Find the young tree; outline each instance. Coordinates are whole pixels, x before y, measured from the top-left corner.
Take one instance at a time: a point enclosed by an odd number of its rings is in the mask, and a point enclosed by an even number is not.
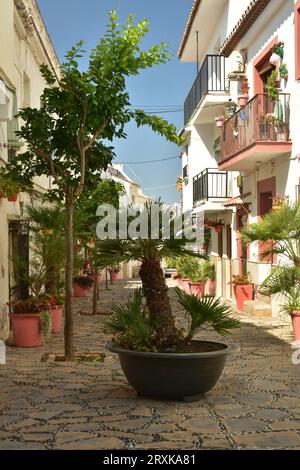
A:
[[[110,14],[110,22],[103,37],[90,55],[88,69],[81,72],[78,62],[84,52],[81,41],[67,53],[65,62],[61,65],[61,77],[58,83],[48,66],[44,65],[40,69],[47,85],[41,97],[41,109],[29,108],[21,109],[20,116],[24,123],[18,135],[27,142],[27,151],[18,156],[7,165],[6,174],[32,186],[34,177],[42,175],[52,176],[55,185],[48,195],[64,201],[66,213],[66,265],[65,289],[66,293],[65,308],[65,355],[67,360],[74,360],[72,301],[73,252],[73,215],[76,201],[86,186],[93,187],[98,183],[101,173],[111,162],[114,156],[113,146],[109,144],[116,138],[126,138],[125,125],[134,119],[138,126],[147,125],[172,142],[179,143],[175,127],[157,116],[150,116],[140,110],[130,110],[129,94],[126,90],[126,77],[138,75],[140,71],[165,62],[170,58],[165,44],[155,45],[148,50],[141,50],[141,43],[149,28],[147,21],[142,21],[135,26],[133,16],[129,17],[125,25],[119,27],[117,14],[113,10]]]

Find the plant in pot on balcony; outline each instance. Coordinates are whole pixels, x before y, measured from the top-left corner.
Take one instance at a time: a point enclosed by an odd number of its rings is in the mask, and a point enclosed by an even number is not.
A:
[[[276,211],[272,210],[268,214],[264,215],[259,223],[251,224],[247,229],[243,229],[243,236],[246,242],[260,241],[267,244],[262,257],[269,258],[275,254],[278,256],[278,266],[273,267],[270,273],[260,286],[260,292],[266,295],[273,295],[280,294],[284,295],[287,301],[286,305],[293,309],[297,310],[296,297],[296,293],[300,291],[300,246],[299,242],[300,226],[300,203],[291,203],[285,200]],[[271,240],[276,243],[266,243]]]
[[[25,300],[20,300],[9,304],[13,312],[10,315],[12,325],[14,344],[17,347],[36,347],[41,346],[43,342],[43,338],[45,338],[50,334],[51,328],[51,321],[50,306],[48,302],[43,299],[32,297]]]
[[[268,95],[270,99],[274,102],[278,101],[279,95],[278,79],[278,75],[277,70],[273,70],[270,75],[267,81],[267,84],[264,85],[264,90]]]
[[[8,177],[4,176],[2,171],[0,169],[0,189],[1,197],[6,197],[9,202],[16,202],[18,198],[18,193],[19,193],[21,189],[23,189],[21,184],[8,178]]]
[[[233,274],[231,283],[233,286],[236,302],[237,310],[243,311],[244,307],[244,302],[248,300],[253,300],[254,289],[253,284],[250,279],[250,273],[246,274],[242,274],[234,275]]]
[[[87,276],[75,276],[73,279],[73,289],[74,297],[86,297],[90,288],[92,287],[94,281],[89,277]]]
[[[238,96],[238,103],[239,107],[243,107],[248,103],[249,99],[249,89],[248,80],[246,76],[243,76],[241,82],[241,92],[242,94]]]

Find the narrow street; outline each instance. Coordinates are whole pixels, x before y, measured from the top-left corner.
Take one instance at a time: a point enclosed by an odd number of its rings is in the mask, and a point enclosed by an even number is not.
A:
[[[104,362],[53,362],[54,354],[63,353],[63,334],[53,335],[43,348],[23,349],[7,346],[7,365],[0,367],[1,396],[0,405],[1,424],[0,435],[0,449],[175,449],[295,449],[300,447],[300,366],[292,364],[290,344],[292,340],[291,323],[272,318],[255,319],[240,315],[241,328],[224,340],[237,346],[236,351],[230,356],[221,379],[215,387],[202,401],[195,403],[168,402],[139,398],[127,383],[120,369],[118,359],[105,350],[106,337],[100,332],[99,325],[104,312],[109,314],[112,302],[123,300],[138,283],[134,281],[118,281],[105,291],[101,288],[98,315],[91,316],[92,298],[75,300],[75,339],[77,354],[87,353],[106,354]],[[171,288],[172,303],[179,322],[184,322],[184,318],[173,297]],[[221,340],[215,332],[204,330],[199,337]],[[47,356],[48,362],[40,361]],[[169,281],[171,287],[175,281]]]

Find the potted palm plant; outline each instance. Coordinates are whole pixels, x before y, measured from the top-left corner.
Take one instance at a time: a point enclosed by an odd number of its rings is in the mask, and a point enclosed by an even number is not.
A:
[[[242,312],[244,307],[244,301],[253,299],[254,289],[253,285],[250,279],[250,272],[245,274],[232,275],[232,282],[236,301],[237,309]]]
[[[300,290],[298,286],[296,288],[292,288],[287,292],[285,294],[285,300],[281,307],[281,312],[290,316],[292,321],[293,331],[294,337],[296,341],[300,343]]]
[[[142,283],[142,291],[136,292],[126,305],[115,305],[112,315],[103,324],[103,332],[114,335],[107,347],[111,352],[118,354],[123,371],[129,382],[140,395],[157,397],[163,399],[183,399],[189,401],[196,400],[215,385],[222,372],[229,349],[224,343],[192,340],[205,322],[211,323],[219,333],[225,334],[238,325],[238,321],[231,317],[227,306],[223,305],[221,301],[208,297],[201,299],[183,292],[178,288],[174,289],[179,300],[190,320],[188,331],[184,335],[181,328],[177,326],[172,310],[166,283],[161,265],[162,259],[175,257],[200,256],[187,248],[187,240],[184,234],[180,238],[175,236],[175,216],[171,216],[170,225],[170,236],[166,237],[162,223],[158,227],[158,237],[154,239],[107,239],[99,241],[99,251],[108,266],[120,261],[137,260],[141,262],[140,276]],[[151,205],[147,204],[142,209],[143,215],[148,221],[148,227],[151,227]],[[164,208],[161,203],[160,208],[163,213]]]
[[[61,329],[62,317],[64,302],[64,296],[63,296],[59,294],[57,295],[52,295],[49,300],[52,324],[52,333],[59,333]]]
[[[47,337],[51,330],[51,324],[50,305],[46,300],[32,297],[25,300],[20,300],[10,304],[12,311],[10,315],[12,325],[14,344],[17,347],[36,347],[41,346],[43,342],[43,338]]]

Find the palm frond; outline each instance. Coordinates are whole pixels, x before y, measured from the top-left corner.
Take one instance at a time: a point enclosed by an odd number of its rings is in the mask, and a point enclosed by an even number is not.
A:
[[[204,323],[209,323],[219,334],[224,335],[229,334],[229,330],[239,327],[239,321],[231,316],[229,307],[225,304],[224,304],[220,298],[216,299],[214,297],[206,296],[202,298],[199,298],[193,295],[185,293],[180,288],[175,288],[179,303],[182,305],[190,319],[189,326],[189,330],[187,338],[188,340],[193,338],[201,329]]]
[[[282,266],[274,267],[269,275],[263,282],[260,287],[260,291],[269,295],[276,294],[282,292],[290,292],[294,285],[297,278],[300,279],[299,274],[299,270],[293,266],[286,266]]]

